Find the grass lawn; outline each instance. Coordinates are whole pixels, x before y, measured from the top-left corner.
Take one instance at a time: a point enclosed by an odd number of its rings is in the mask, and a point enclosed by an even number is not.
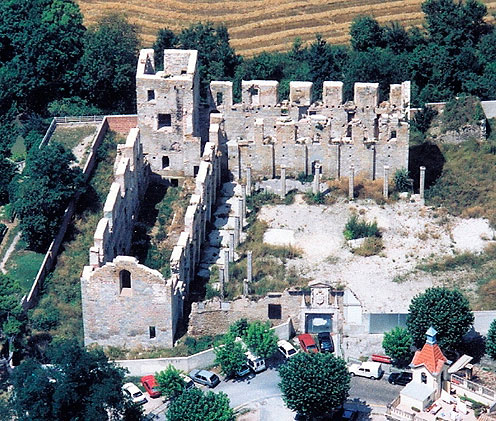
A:
[[[21,136],[17,136],[15,143],[12,145],[11,150],[12,157],[14,160],[18,157],[25,157],[27,151],[25,145],[24,140]]]
[[[71,150],[81,142],[85,138],[92,135],[96,132],[96,126],[94,125],[63,126],[57,125],[57,126],[51,138],[50,137],[50,142],[54,142],[61,143],[66,149]]]
[[[10,277],[16,280],[18,280],[24,292],[29,292],[32,285],[33,281],[37,274],[44,258],[44,254],[26,250],[16,250],[8,261],[6,268]]]

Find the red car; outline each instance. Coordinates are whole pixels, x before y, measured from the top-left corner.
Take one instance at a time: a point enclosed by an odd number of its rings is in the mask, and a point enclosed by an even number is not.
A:
[[[310,334],[302,334],[297,337],[302,350],[305,352],[310,353],[319,353],[318,348],[314,340]]]
[[[148,393],[151,398],[156,398],[160,396],[161,394],[160,390],[158,388],[158,384],[154,376],[152,375],[148,375],[141,378],[141,382],[143,386]]]

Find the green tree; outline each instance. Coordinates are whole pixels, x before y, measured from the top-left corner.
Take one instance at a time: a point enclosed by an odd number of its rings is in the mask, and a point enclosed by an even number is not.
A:
[[[172,401],[167,412],[166,417],[167,421],[235,421],[234,410],[229,407],[229,399],[226,394],[222,392],[218,393],[214,393],[211,391],[204,393],[199,389],[193,388],[181,394],[176,400]]]
[[[400,327],[396,327],[390,331],[384,334],[382,345],[387,355],[391,357],[396,365],[403,366],[409,363],[413,353],[411,349],[413,345],[413,340],[407,329]]]
[[[250,323],[245,336],[243,339],[248,349],[256,355],[262,358],[267,358],[271,356],[276,352],[278,339],[273,330],[270,329],[270,323],[268,322],[254,321],[256,322]]]
[[[121,112],[135,112],[135,80],[139,43],[136,26],[131,24],[121,15],[113,14],[103,17],[97,25],[89,28],[84,38],[84,51],[81,61],[81,74],[80,78],[82,91],[90,101],[104,111]]]
[[[9,194],[8,187],[10,182],[14,176],[15,172],[14,165],[4,156],[0,154],[0,206],[9,202]]]
[[[181,31],[177,38],[177,46],[184,49],[193,49],[198,50],[198,70],[200,81],[200,92],[203,99],[206,99],[209,85],[212,80],[230,80],[234,75],[236,68],[239,63],[240,59],[235,53],[234,49],[229,45],[229,36],[227,28],[223,25],[214,26],[211,22],[206,23],[197,23]]]
[[[494,360],[496,360],[496,319],[491,322],[486,339],[486,353]]]
[[[53,365],[43,367],[40,363],[33,360],[28,360],[22,363],[14,372],[12,376],[12,382],[14,390],[12,406],[17,416],[20,421],[49,420],[115,420],[120,419],[137,420],[141,418],[141,410],[123,396],[122,387],[125,370],[108,361],[102,350],[98,349],[88,351],[75,341],[65,341],[52,344],[49,351],[50,363]]]
[[[164,50],[174,48],[176,47],[178,42],[177,37],[174,32],[166,28],[164,28],[159,30],[156,40],[153,46],[155,57],[155,70],[158,71],[163,70],[164,65],[163,54]]]
[[[215,347],[214,350],[216,356],[215,361],[216,364],[220,365],[222,372],[228,377],[234,376],[237,371],[241,369],[242,365],[246,363],[246,356],[242,345],[240,341],[235,342],[235,336],[228,334],[224,336],[224,341],[223,345]]]
[[[337,358],[331,354],[316,353],[318,354],[299,353],[278,369],[281,379],[279,386],[283,395],[284,401],[289,408],[308,417],[323,415],[341,406],[347,398],[350,385],[350,375],[343,359]]]
[[[48,111],[50,115],[55,117],[60,116],[82,116],[97,115],[102,114],[101,110],[97,107],[88,103],[88,101],[79,97],[75,96],[76,97],[64,98],[55,100],[48,104]]]
[[[456,350],[460,344],[463,336],[469,329],[473,322],[474,318],[467,299],[459,290],[452,290],[442,287],[428,288],[424,293],[418,295],[413,298],[409,307],[409,313],[407,319],[407,327],[412,336],[415,346],[420,347],[425,343],[425,335],[430,326],[434,327],[438,333],[438,342],[441,347],[450,350]]]
[[[243,338],[246,334],[249,325],[247,319],[245,318],[241,318],[236,321],[229,326],[229,333],[231,334],[235,337],[239,337]]]
[[[157,382],[162,393],[169,399],[173,398],[179,395],[184,391],[185,387],[185,382],[181,375],[181,371],[177,369],[173,366],[169,365],[166,369],[155,374],[155,378]]]
[[[373,17],[369,16],[357,16],[352,22],[350,27],[351,45],[355,51],[365,51],[371,48],[380,47],[383,45],[383,29]]]
[[[55,143],[47,145],[41,149],[33,148],[28,155],[25,168],[19,181],[15,180],[14,207],[19,217],[23,237],[27,242],[30,248],[37,251],[44,252],[59,228],[60,220],[71,197],[82,188],[83,178],[80,168],[72,166],[74,155],[69,151],[65,150],[63,146]]]

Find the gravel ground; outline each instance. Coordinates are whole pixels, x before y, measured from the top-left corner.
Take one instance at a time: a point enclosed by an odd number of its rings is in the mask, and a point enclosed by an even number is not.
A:
[[[293,237],[291,243],[303,251],[304,257],[290,262],[305,276],[312,280],[323,280],[346,285],[355,293],[368,312],[405,312],[413,296],[436,283],[435,279],[425,272],[415,271],[417,265],[437,257],[465,251],[481,252],[496,236],[486,219],[464,219],[451,216],[441,210],[423,206],[418,202],[402,201],[381,206],[372,201],[356,201],[351,203],[344,199],[333,205],[307,205],[301,196],[296,196],[295,205],[264,206],[258,217],[268,222],[271,229],[282,229],[286,238]],[[376,221],[382,234],[384,249],[378,256],[362,257],[352,253],[343,236],[344,225],[354,211],[368,221]],[[397,277],[402,277],[402,282],[392,282]],[[277,242],[286,242],[281,238]]]

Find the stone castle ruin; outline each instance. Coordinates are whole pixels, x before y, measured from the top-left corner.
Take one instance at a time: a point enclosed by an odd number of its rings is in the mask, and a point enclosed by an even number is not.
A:
[[[137,71],[137,101],[138,127],[131,130],[124,145],[119,145],[114,168],[114,177],[89,253],[89,265],[84,268],[81,280],[84,332],[85,343],[131,348],[139,346],[144,348],[173,346],[178,324],[183,317],[183,306],[194,278],[207,232],[207,223],[211,220],[222,181],[230,179],[240,182],[248,175],[245,193],[250,194],[251,178],[274,178],[283,170],[290,176],[319,172],[330,178],[347,177],[350,170],[369,179],[381,178],[383,167],[388,166],[392,172],[408,165],[410,82],[391,86],[389,102],[378,103],[378,84],[355,83],[354,100],[343,103],[343,82],[324,82],[322,101],[311,104],[312,82],[290,82],[290,99],[278,102],[278,81],[242,81],[242,103],[233,103],[232,82],[214,82],[210,83],[210,103],[208,107],[200,106],[197,50],[164,50],[164,71],[155,72],[153,50],[141,50]],[[134,224],[147,187],[152,177],[160,177],[176,184],[185,178],[194,178],[194,190],[185,213],[183,229],[172,251],[170,262],[171,276],[167,280],[159,272],[139,263],[135,257],[129,256]],[[240,198],[235,212],[238,219],[242,217],[244,198]]]

